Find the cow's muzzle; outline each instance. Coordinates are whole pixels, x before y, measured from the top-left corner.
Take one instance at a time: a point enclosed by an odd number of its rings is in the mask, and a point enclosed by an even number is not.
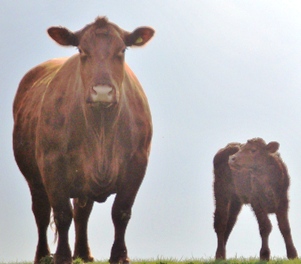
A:
[[[117,102],[116,90],[112,87],[108,85],[97,85],[92,88],[93,92],[92,90],[91,99],[92,103],[100,103],[108,107]]]

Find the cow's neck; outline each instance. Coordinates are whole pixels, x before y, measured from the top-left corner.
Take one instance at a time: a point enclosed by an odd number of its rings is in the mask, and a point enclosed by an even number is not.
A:
[[[86,159],[83,164],[84,168],[84,173],[89,176],[89,180],[87,180],[87,187],[92,193],[93,199],[98,199],[97,196],[102,197],[102,192],[113,192],[115,182],[118,174],[119,168],[115,166],[114,153],[114,145],[115,139],[114,124],[116,121],[116,109],[105,109],[88,107],[86,110],[86,121],[87,123],[85,135],[86,149],[85,148]]]
[[[93,128],[94,132],[97,134],[101,134],[109,132],[112,128],[117,117],[116,113],[117,111],[116,107],[106,108],[94,107],[89,109],[88,110],[88,119],[90,124]]]

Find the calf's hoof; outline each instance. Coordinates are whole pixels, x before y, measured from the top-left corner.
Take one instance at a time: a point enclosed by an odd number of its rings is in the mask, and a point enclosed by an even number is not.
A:
[[[260,259],[265,261],[269,261],[270,259],[270,249],[268,248],[266,249],[261,249],[260,254]]]
[[[215,259],[218,260],[225,260],[226,259],[226,255],[225,252],[216,251]]]
[[[298,258],[298,256],[297,252],[295,248],[293,248],[288,251],[287,252],[287,258],[289,259],[293,259]]]

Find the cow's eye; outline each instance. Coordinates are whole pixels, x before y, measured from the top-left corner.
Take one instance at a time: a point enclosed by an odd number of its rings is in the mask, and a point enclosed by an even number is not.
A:
[[[78,46],[78,50],[81,57],[81,59],[87,59],[89,56],[88,52],[85,51],[79,47]]]
[[[258,150],[254,148],[254,149],[249,150],[253,153],[254,153]]]
[[[78,47],[77,48],[79,53],[82,54],[86,54],[86,53],[82,48]]]
[[[124,48],[124,49],[120,51],[117,55],[117,57],[122,58],[123,58],[124,54],[125,54],[126,48]]]

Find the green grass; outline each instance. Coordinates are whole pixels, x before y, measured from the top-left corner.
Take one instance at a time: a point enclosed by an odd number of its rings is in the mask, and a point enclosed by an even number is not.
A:
[[[189,259],[185,260],[167,259],[140,260],[134,260],[130,263],[135,264],[190,264],[268,264],[301,264],[301,259],[289,260],[285,259],[275,258],[271,259],[269,262],[260,260],[255,258],[234,258],[236,259],[232,259],[221,261],[216,261],[213,259]],[[43,260],[41,264],[52,264],[52,258],[48,257],[44,259]],[[0,263],[1,264],[32,264],[32,262],[10,262],[8,263]],[[92,263],[95,264],[108,264],[108,261],[96,261]],[[72,263],[75,264],[84,264],[84,262],[79,259],[77,259]]]

